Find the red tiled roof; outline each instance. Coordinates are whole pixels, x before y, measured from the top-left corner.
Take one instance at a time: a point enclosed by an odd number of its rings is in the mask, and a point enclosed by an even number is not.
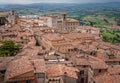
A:
[[[79,23],[79,21],[75,19],[73,19],[67,18],[67,22],[72,23]]]
[[[108,66],[106,65],[104,61],[91,61],[90,64],[93,69],[107,69]]]
[[[88,65],[92,67],[94,69],[107,69],[108,66],[107,65],[104,61],[99,59],[99,58],[94,57],[90,55],[86,55],[82,54],[84,55],[79,55],[76,60],[76,65]]]
[[[52,41],[53,40],[62,40],[64,38],[62,37],[57,34],[44,34],[43,37],[47,39]]]
[[[56,77],[64,75],[66,73],[67,76],[70,77],[74,78],[78,78],[76,72],[78,72],[78,69],[77,69],[73,67],[68,67],[64,65],[53,65],[55,66],[51,66],[47,67],[47,71],[46,71],[48,79],[50,77]]]
[[[119,55],[113,56],[115,57],[110,57],[105,54],[98,54],[97,56],[98,58],[103,60],[106,61],[120,61],[120,56]]]
[[[20,59],[14,60],[11,62],[7,68],[5,76],[5,80],[8,80],[15,77],[28,72],[33,71],[33,68],[30,62],[27,57],[21,57]]]
[[[95,77],[94,78],[95,83],[120,83],[120,75],[111,75],[107,74],[103,74]]]
[[[8,16],[8,12],[0,12],[0,17],[4,17]]]
[[[10,60],[11,62],[14,57],[0,57],[0,70],[5,70],[6,69],[8,64],[9,64]]]
[[[80,23],[78,20],[74,19],[67,18],[66,22],[69,23]],[[61,23],[62,21],[62,19],[58,19],[57,22]]]
[[[120,73],[120,65],[112,65],[108,67],[108,71],[110,74],[119,75]]]
[[[37,60],[33,60],[32,63],[34,64],[35,72],[36,73],[45,73],[46,69],[45,67],[45,63],[44,59],[35,59]]]

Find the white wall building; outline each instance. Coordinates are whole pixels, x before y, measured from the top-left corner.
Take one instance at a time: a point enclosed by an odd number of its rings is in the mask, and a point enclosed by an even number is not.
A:
[[[66,30],[71,31],[76,29],[80,24],[80,22],[78,20],[67,18],[67,14],[65,13],[61,13],[62,17],[63,18],[58,19],[58,17],[54,15],[50,15],[48,19],[47,24],[48,27],[53,27],[51,28],[55,27],[53,28],[58,28],[62,30]]]

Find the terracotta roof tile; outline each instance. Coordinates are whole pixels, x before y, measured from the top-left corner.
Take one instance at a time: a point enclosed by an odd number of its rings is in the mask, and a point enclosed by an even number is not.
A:
[[[108,67],[104,61],[91,61],[90,64],[93,69],[107,69]]]
[[[52,40],[50,41],[55,40],[62,40],[64,38],[57,34],[44,34],[43,37],[49,39],[47,40]]]
[[[66,73],[67,76],[70,77],[74,78],[78,78],[76,72],[78,72],[78,69],[77,69],[73,67],[68,67],[64,65],[53,65],[55,66],[51,66],[47,67],[47,71],[46,71],[48,79],[50,77],[56,77],[64,75]]]
[[[111,74],[119,75],[120,73],[120,65],[113,65],[108,67],[108,72]]]
[[[35,72],[36,73],[45,73],[46,70],[45,63],[44,59],[35,59],[37,60],[33,60],[32,63],[34,64]]]
[[[91,38],[95,37],[91,34],[85,33],[71,33],[67,34],[64,34],[63,36],[68,39],[73,39],[86,38]]]
[[[104,53],[100,54],[97,54],[97,58],[101,59],[105,61],[120,61],[120,56],[118,55],[117,55],[113,57],[109,58],[109,56],[108,56]]]
[[[90,55],[86,55],[82,54],[84,55],[78,55],[76,61],[76,65],[89,65],[94,69],[107,69],[108,67],[106,63],[102,60],[101,60],[98,58],[94,57]]]
[[[11,62],[7,68],[5,76],[5,80],[8,80],[17,76],[28,72],[33,71],[33,68],[30,62],[27,57],[21,57],[20,59],[14,60]]]
[[[111,75],[107,74],[103,74],[95,77],[94,78],[95,83],[120,83],[120,75]]]
[[[9,63],[10,62],[15,58],[13,57],[0,57],[0,70],[4,70],[8,67],[7,66]]]
[[[0,12],[0,17],[4,17],[8,16],[8,12]]]
[[[79,23],[79,21],[75,19],[73,19],[67,18],[67,22],[74,23]]]

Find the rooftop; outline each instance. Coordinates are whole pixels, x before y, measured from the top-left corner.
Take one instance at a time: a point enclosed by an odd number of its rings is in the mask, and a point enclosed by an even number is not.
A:
[[[79,21],[75,19],[73,19],[67,18],[67,22],[70,23],[79,23]]]
[[[94,36],[90,34],[84,33],[71,33],[67,34],[63,34],[64,37],[68,39],[74,39],[85,38],[89,38],[89,37],[93,38]]]
[[[45,63],[44,59],[34,59],[36,60],[32,60],[33,65],[35,69],[35,73],[45,73],[46,69],[45,67]]]
[[[69,23],[79,23],[79,21],[75,19],[67,18],[66,22]],[[58,19],[57,22],[62,22],[62,19]]]
[[[49,33],[50,34],[44,34],[43,37],[51,41],[63,40],[63,36],[62,38],[61,36],[57,34],[53,34]]]
[[[86,55],[82,54],[81,55],[77,55],[76,64],[77,65],[88,65],[92,67],[94,69],[107,69],[108,67],[106,63],[102,60],[101,60],[98,58],[94,57],[90,55]]]
[[[77,78],[77,73],[75,72],[79,72],[77,71],[79,70],[73,67],[68,67],[64,65],[53,65],[55,66],[51,66],[47,67],[47,73],[46,71],[48,79],[50,77],[56,77],[60,76],[65,75],[65,72],[68,77],[76,78],[77,80],[78,76]]]
[[[5,70],[7,67],[10,61],[11,61],[15,58],[13,57],[0,57],[0,70]]]
[[[28,72],[33,71],[33,68],[27,57],[21,57],[20,59],[14,60],[11,62],[7,68],[5,76],[5,79],[6,81],[11,79],[15,77]]]
[[[8,16],[8,12],[0,12],[0,17],[4,17]]]
[[[115,75],[119,75],[120,73],[120,65],[112,65],[108,67],[108,72],[111,74]]]
[[[94,78],[95,83],[119,83],[120,81],[120,75],[111,75],[107,74],[103,74],[95,77]]]

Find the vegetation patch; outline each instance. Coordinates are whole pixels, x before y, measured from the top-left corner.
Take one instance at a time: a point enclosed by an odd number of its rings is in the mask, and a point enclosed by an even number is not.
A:
[[[9,41],[7,40],[5,41],[0,41],[0,57],[13,56],[16,54],[18,53],[16,52],[19,52],[21,46],[17,44],[16,45],[13,41]]]
[[[111,30],[103,29],[105,30],[101,30],[101,36],[102,34],[103,41],[108,42],[115,44],[116,43],[120,43],[120,36],[118,35],[120,32],[119,31]]]

